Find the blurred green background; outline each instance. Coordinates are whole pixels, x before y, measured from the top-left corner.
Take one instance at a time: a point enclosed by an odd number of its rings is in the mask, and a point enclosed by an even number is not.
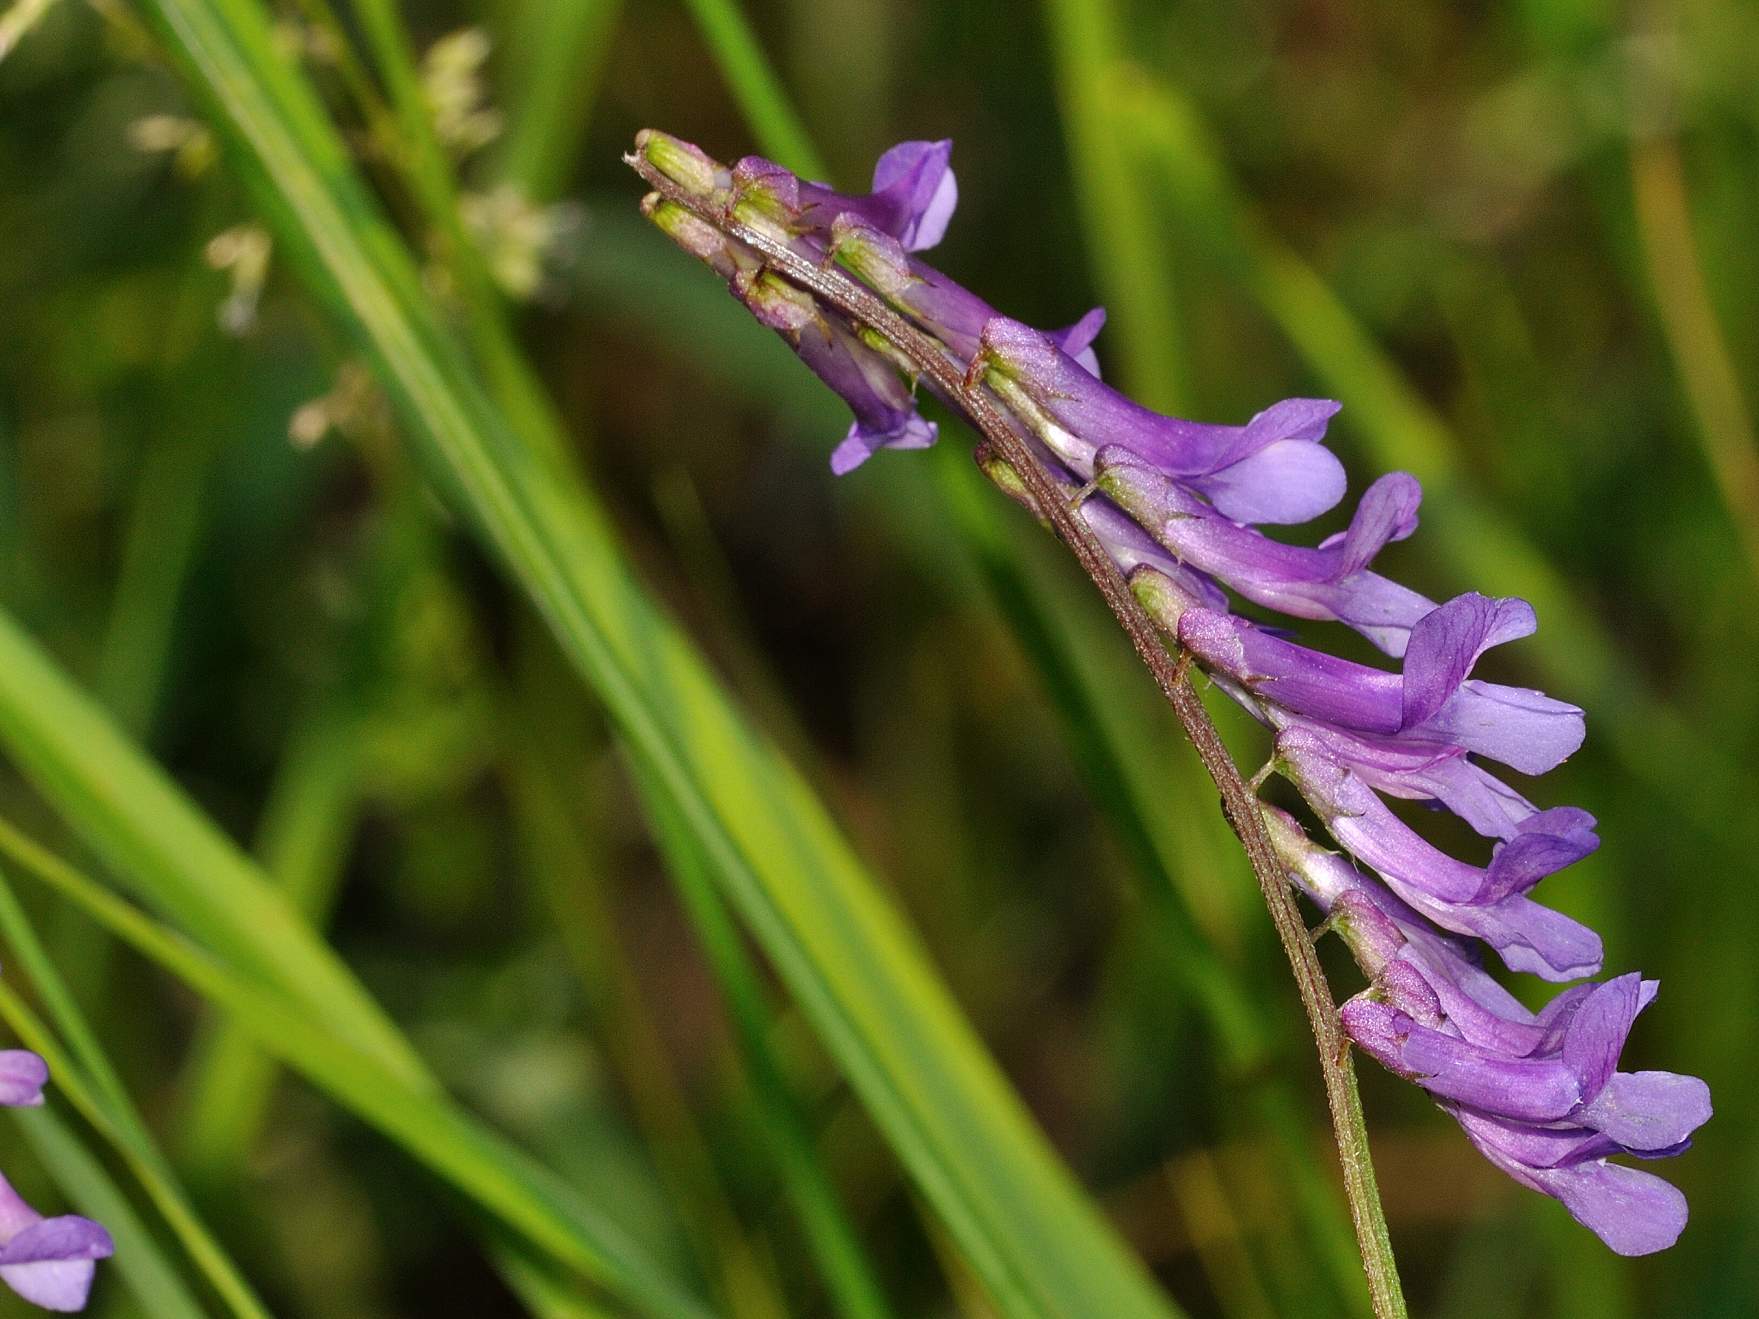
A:
[[[854,191],[896,139],[953,136],[962,204],[934,263],[1014,316],[1057,325],[1104,301],[1107,375],[1156,407],[1232,422],[1287,394],[1341,399],[1331,438],[1359,488],[1394,466],[1424,479],[1424,527],[1386,557],[1391,572],[1439,597],[1467,588],[1534,599],[1542,632],[1489,665],[1589,709],[1588,746],[1534,792],[1601,817],[1602,851],[1547,884],[1547,899],[1603,930],[1610,968],[1662,979],[1624,1063],[1704,1075],[1720,1110],[1692,1154],[1656,1169],[1688,1192],[1693,1221],[1673,1251],[1629,1262],[1485,1165],[1416,1090],[1362,1069],[1385,1203],[1413,1311],[1428,1315],[1748,1315],[1759,1311],[1759,1141],[1752,1084],[1759,621],[1759,277],[1759,7],[1722,0],[1632,5],[1535,0],[1505,6],[825,0],[321,4],[276,9],[278,56],[318,85],[358,168],[422,266],[421,295],[544,462],[583,468],[643,579],[825,801],[1078,1181],[1176,1301],[1193,1315],[1360,1314],[1311,1045],[1250,875],[1152,685],[1057,548],[976,478],[958,424],[931,455],[885,454],[843,481],[825,463],[847,420],[788,353],[636,214],[640,185],[618,161],[638,127],[661,126],[728,160],[758,149]],[[408,455],[406,418],[339,307],[260,225],[261,184],[213,129],[165,19],[60,0],[0,64],[0,605],[98,705],[291,893],[462,1105],[572,1183],[720,1314],[823,1314],[845,1308],[789,1205],[776,1096],[865,1256],[864,1274],[901,1315],[1002,1313],[787,989],[687,877],[594,694],[573,676],[534,609]],[[372,1315],[521,1313],[480,1210],[304,1081],[271,1072],[192,994],[47,889],[17,881],[25,914],[198,1212],[273,1313]],[[95,819],[109,779],[45,788],[42,769],[0,779],[0,815],[94,874],[127,869]],[[40,1203],[94,1203],[32,1113],[2,1125],[4,1169]],[[140,1211],[171,1272],[196,1276],[99,1122],[56,1095],[57,1128]],[[435,129],[426,154],[379,20],[401,16]],[[6,759],[19,759],[30,712],[85,738],[40,696],[0,678]],[[102,1266],[97,1314],[167,1313],[118,1263]],[[8,920],[0,948],[19,1005],[50,997]],[[521,352],[553,402],[566,453],[545,452],[523,384]],[[228,1311],[211,1273],[188,1284],[200,1313]],[[1226,729],[1251,769],[1265,745],[1236,719]]]

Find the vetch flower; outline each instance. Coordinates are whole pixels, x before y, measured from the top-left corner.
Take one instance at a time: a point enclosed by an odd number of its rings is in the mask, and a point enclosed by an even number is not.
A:
[[[1443,929],[1481,938],[1498,952],[1509,967],[1560,982],[1598,971],[1603,956],[1600,938],[1589,928],[1524,896],[1540,880],[1597,848],[1592,816],[1573,808],[1553,808],[1524,820],[1509,841],[1498,844],[1487,867],[1474,866],[1443,853],[1395,815],[1372,789],[1335,756],[1322,729],[1293,724],[1276,735],[1277,761],[1341,846],[1375,871],[1400,898]]]
[[[1109,444],[1092,457],[1095,487],[1125,511],[1176,557],[1219,580],[1251,602],[1295,618],[1340,621],[1358,631],[1381,650],[1396,657],[1404,655],[1412,627],[1436,606],[1429,598],[1369,570],[1368,566],[1387,543],[1407,538],[1415,530],[1421,491],[1414,477],[1398,472],[1381,477],[1365,492],[1347,530],[1312,548],[1281,544],[1228,517],[1196,495],[1194,489],[1144,461],[1126,444]]]
[[[0,1175],[0,1278],[18,1295],[36,1306],[55,1311],[78,1311],[85,1306],[94,1277],[96,1260],[110,1257],[115,1247],[108,1233],[100,1224],[76,1214],[45,1218],[19,1196],[7,1180]]]
[[[0,1107],[37,1107],[43,1104],[42,1088],[48,1080],[48,1068],[41,1056],[26,1050],[0,1050]]]
[[[1616,1065],[1634,1019],[1654,998],[1658,984],[1633,975],[1564,990],[1537,1014],[1529,1011],[1476,965],[1463,943],[1431,931],[1419,917],[1337,855],[1313,844],[1288,814],[1268,807],[1263,814],[1273,842],[1298,886],[1325,911],[1374,985],[1342,1007],[1339,1018],[1352,1039],[1386,1066],[1427,1090],[1493,1164],[1522,1184],[1553,1196],[1619,1254],[1644,1254],[1671,1246],[1686,1222],[1686,1200],[1674,1187],[1654,1175],[1607,1161],[1618,1154],[1653,1159],[1679,1154],[1711,1113],[1709,1090],[1700,1079],[1666,1072],[1619,1072]]]
[[[1389,673],[1300,646],[1237,617],[1213,610],[1186,610],[1178,621],[1177,640],[1211,670],[1226,673],[1248,692],[1295,715],[1407,746],[1419,744],[1479,754],[1528,774],[1544,774],[1579,748],[1585,735],[1582,710],[1534,691],[1469,679],[1471,667],[1486,648],[1533,632],[1533,610],[1523,601],[1466,594],[1431,611],[1414,626],[1401,673]]]
[[[983,324],[977,368],[1041,439],[1077,474],[1091,478],[1098,451],[1112,444],[1203,497],[1224,517],[1240,523],[1288,523],[1305,521],[1333,507],[1345,492],[1342,464],[1321,442],[1339,404],[1324,399],[1289,399],[1265,409],[1242,426],[1212,425],[1170,417],[1140,406],[1093,375],[1053,337],[999,315]]]

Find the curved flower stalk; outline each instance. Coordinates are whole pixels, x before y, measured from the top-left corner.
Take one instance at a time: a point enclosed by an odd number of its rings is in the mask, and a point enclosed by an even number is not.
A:
[[[1537,622],[1527,602],[1469,594],[1439,604],[1371,570],[1380,549],[1415,532],[1421,489],[1409,474],[1386,474],[1365,491],[1346,530],[1310,548],[1273,541],[1258,526],[1304,522],[1333,508],[1345,494],[1344,469],[1323,443],[1335,401],[1285,399],[1240,425],[1200,424],[1148,411],[1103,382],[1089,346],[1104,317],[1094,311],[1063,332],[1043,333],[1006,317],[914,256],[941,236],[955,194],[944,143],[906,143],[886,155],[868,197],[843,197],[752,157],[729,170],[677,139],[646,131],[631,162],[662,191],[643,203],[653,221],[729,281],[729,288],[850,404],[856,421],[832,461],[842,473],[881,448],[925,447],[936,435],[913,406],[919,376],[986,434],[978,460],[993,479],[1069,539],[1177,706],[1182,672],[1164,674],[1135,630],[1142,617],[1276,734],[1272,769],[1290,781],[1350,860],[1313,844],[1293,818],[1266,806],[1262,825],[1241,820],[1224,778],[1233,778],[1200,710],[1180,709],[1232,811],[1306,995],[1324,974],[1284,928],[1271,884],[1291,882],[1326,913],[1370,982],[1327,1023],[1308,1005],[1321,1046],[1335,1024],[1376,1061],[1425,1088],[1488,1159],[1518,1182],[1554,1197],[1618,1253],[1642,1254],[1671,1245],[1686,1222],[1684,1197],[1657,1177],[1607,1161],[1614,1155],[1660,1158],[1681,1152],[1710,1113],[1708,1089],[1694,1077],[1616,1070],[1627,1034],[1657,987],[1633,974],[1564,989],[1542,1013],[1529,1013],[1479,965],[1477,947],[1489,946],[1510,969],[1561,982],[1598,973],[1604,956],[1596,933],[1529,896],[1544,879],[1597,848],[1593,816],[1576,808],[1539,809],[1481,763],[1542,775],[1581,746],[1583,711],[1541,693],[1470,677],[1485,650],[1532,634]],[[1230,595],[1293,619],[1344,622],[1401,664],[1397,673],[1332,657],[1230,611]],[[1435,847],[1388,806],[1387,797],[1419,801],[1452,812],[1488,841],[1486,857],[1462,861]],[[1348,1175],[1354,1152],[1329,1070],[1328,1091]],[[1374,1248],[1355,1189],[1351,1197],[1373,1287]],[[1136,599],[1121,606],[1109,585],[1121,571]],[[822,273],[834,262],[860,282],[851,289]]]
[[[95,1273],[95,1261],[112,1255],[114,1246],[107,1231],[95,1221],[74,1215],[44,1218],[0,1175],[0,1279],[26,1301],[52,1311],[77,1311],[85,1307]],[[0,1050],[0,1107],[38,1107],[43,1103],[42,1089],[48,1079],[48,1067],[40,1055],[24,1050]]]

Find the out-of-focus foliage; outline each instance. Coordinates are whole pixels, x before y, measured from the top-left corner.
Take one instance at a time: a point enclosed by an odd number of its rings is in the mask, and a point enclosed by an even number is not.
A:
[[[835,482],[825,457],[846,423],[793,360],[635,214],[637,187],[617,160],[637,127],[659,124],[726,157],[759,148],[854,187],[897,138],[954,136],[962,205],[936,263],[1014,316],[1059,325],[1102,299],[1117,313],[1098,350],[1145,400],[1225,421],[1292,393],[1342,399],[1332,438],[1358,485],[1394,465],[1425,479],[1424,532],[1394,553],[1394,571],[1438,596],[1467,588],[1535,598],[1542,634],[1495,666],[1589,708],[1589,745],[1546,788],[1601,817],[1604,847],[1546,895],[1605,931],[1610,966],[1663,980],[1627,1058],[1706,1076],[1720,1112],[1674,1168],[1694,1218],[1674,1251],[1628,1262],[1485,1166],[1412,1091],[1363,1069],[1383,1193],[1413,1309],[1436,1315],[1748,1315],[1759,1302],[1759,1143],[1748,1063],[1759,913],[1751,899],[1759,693],[1747,670],[1759,636],[1759,284],[1747,274],[1759,195],[1759,12],[1741,3],[1338,6],[1052,0],[1033,5],[845,0],[339,5],[309,0],[277,11],[282,52],[320,85],[355,157],[424,262],[424,288],[508,412],[531,406],[514,353],[533,365],[578,462],[652,587],[838,817],[1059,1152],[1170,1294],[1193,1315],[1359,1314],[1310,1048],[1251,880],[1153,689],[1053,546],[974,478],[957,425],[930,456],[890,454]],[[51,6],[0,63],[0,604],[308,913],[461,1107],[578,1190],[659,1269],[734,1316],[859,1312],[868,1279],[897,1314],[983,1313],[981,1282],[816,1033],[691,871],[698,862],[517,587],[419,481],[397,413],[270,231],[165,50],[131,9]],[[58,1031],[95,1100],[54,1091],[53,1127],[6,1123],[0,1166],[37,1197],[128,1196],[145,1263],[100,1280],[99,1314],[191,1303],[226,1313],[224,1262],[201,1269],[125,1147],[160,1149],[227,1258],[276,1314],[510,1314],[546,1291],[448,1187],[341,1104],[267,1063],[241,1030],[21,873],[21,906],[146,1128],[112,1140],[119,1107],[7,922],[6,982]],[[85,871],[124,865],[65,802],[7,773],[0,812]],[[416,115],[386,61],[402,21],[411,53]],[[1232,727],[1243,763],[1263,754],[1255,731]],[[862,1259],[835,1265],[843,1218]],[[483,316],[505,298],[516,344]]]

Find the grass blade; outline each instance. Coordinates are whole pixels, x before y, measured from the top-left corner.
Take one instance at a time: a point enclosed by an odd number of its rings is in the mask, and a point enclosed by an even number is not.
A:
[[[563,1264],[604,1285],[645,1312],[664,1316],[701,1316],[703,1307],[662,1273],[622,1231],[544,1169],[469,1118],[448,1100],[434,1097],[309,1017],[282,993],[248,979],[182,939],[1,821],[0,846],[26,871],[80,907],[105,928],[227,1012],[265,1048],[363,1120],[382,1131],[483,1208]]]
[[[533,599],[570,658],[599,692],[627,743],[678,806],[728,893],[903,1159],[1007,1314],[1041,1314],[1097,1306],[1119,1316],[1165,1313],[1165,1303],[1062,1168],[962,1018],[914,939],[869,879],[805,782],[738,716],[694,649],[635,584],[603,514],[510,431],[433,315],[407,256],[365,191],[310,89],[275,51],[262,9],[247,0],[155,0],[151,10],[237,150],[234,158],[284,245],[374,362],[428,466]]]
[[[830,175],[749,25],[737,0],[683,0],[696,22],[746,122],[751,126],[763,151],[773,159],[806,178],[825,179]]]
[[[1144,404],[1172,411],[1183,401],[1185,376],[1169,251],[1128,150],[1129,129],[1112,89],[1118,77],[1123,37],[1113,0],[1047,0],[1046,9],[1077,193],[1084,217],[1092,262],[1111,320],[1127,390]]]
[[[621,0],[528,0],[508,9],[506,45],[507,131],[495,149],[495,174],[537,204],[550,201],[562,192],[589,120],[589,108],[596,95],[622,5]]]
[[[13,1111],[9,1115],[48,1172],[81,1213],[102,1223],[113,1238],[116,1255],[101,1264],[93,1295],[101,1296],[107,1285],[103,1275],[113,1267],[144,1313],[162,1319],[206,1319],[206,1314],[127,1197],[52,1108]]]
[[[230,963],[279,988],[405,1080],[426,1084],[426,1070],[403,1038],[340,961],[232,843],[120,735],[104,714],[54,667],[8,617],[0,613],[0,734],[15,762],[116,874]]]

